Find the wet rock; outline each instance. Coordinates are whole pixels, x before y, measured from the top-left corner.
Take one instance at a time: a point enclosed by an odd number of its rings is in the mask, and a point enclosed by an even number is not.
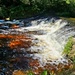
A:
[[[15,24],[11,24],[13,25],[10,27],[14,29],[19,28],[19,26]]]
[[[0,75],[5,75],[5,73],[1,72],[0,71]]]
[[[0,75],[12,75],[13,70],[23,69],[22,70],[24,69],[25,70],[29,69],[28,62],[28,61],[25,57],[26,53],[27,52],[20,49],[24,48],[25,51],[26,49],[27,48],[31,46],[31,39],[24,34],[0,34],[0,47],[1,45],[0,50],[0,72],[1,70]],[[20,75],[24,74],[23,73],[19,72],[17,73],[21,73]],[[16,75],[18,74],[13,74]]]
[[[10,34],[4,35],[6,34],[0,34],[0,46],[7,46],[11,48],[23,47],[26,48],[30,47],[31,43],[31,39],[28,37],[22,34],[20,35],[21,34],[16,35],[18,34],[14,35]]]
[[[44,69],[40,67],[35,69],[34,68],[33,72],[35,75],[39,75],[43,70]]]
[[[26,75],[23,71],[19,70],[15,70],[12,75]]]
[[[37,60],[31,60],[30,65],[32,68],[33,66],[38,67],[39,65],[39,61]]]

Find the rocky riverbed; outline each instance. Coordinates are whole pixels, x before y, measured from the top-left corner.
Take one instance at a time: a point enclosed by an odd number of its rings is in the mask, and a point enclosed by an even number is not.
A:
[[[75,46],[75,38],[73,38],[73,44],[72,49],[68,55],[69,56],[64,57],[61,54],[63,47],[65,44],[65,40],[66,42],[68,38],[67,37],[73,36],[75,34],[74,31],[74,26],[71,27],[73,28],[69,28],[72,26],[68,26],[69,25],[65,22],[67,21],[63,21],[60,19],[56,20],[52,18],[50,21],[50,18],[39,18],[41,19],[32,20],[28,20],[30,21],[26,23],[27,27],[20,27],[16,29],[12,28],[11,30],[10,28],[5,30],[4,29],[0,30],[1,31],[0,34],[0,74],[3,75],[26,75],[30,72],[32,72],[36,75],[38,75],[45,70],[47,70],[49,75],[51,74],[60,75],[67,75],[72,74],[74,75],[75,66],[74,62],[75,52],[74,54]],[[53,20],[55,20],[55,24],[54,22]],[[61,53],[60,51],[61,49]],[[67,24],[67,27],[66,25]]]

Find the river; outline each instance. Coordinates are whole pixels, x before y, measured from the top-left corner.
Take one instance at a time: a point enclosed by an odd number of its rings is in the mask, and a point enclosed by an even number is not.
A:
[[[1,30],[0,37],[0,74],[3,75],[12,75],[12,72],[15,70],[21,70],[19,69],[25,70],[34,69],[32,70],[36,69],[37,66],[38,70],[40,67],[44,70],[49,68],[51,70],[55,69],[56,70],[60,69],[58,68],[59,64],[61,64],[65,69],[65,65],[70,65],[70,63],[68,59],[64,53],[63,55],[64,46],[65,46],[67,42],[69,37],[75,36],[75,26],[73,25],[71,26],[69,22],[68,24],[68,21],[58,18],[46,16],[44,17],[40,17],[36,16],[38,17],[34,17],[26,19],[23,20],[25,25],[22,27],[15,29],[10,29],[10,28],[6,30]],[[35,74],[37,74],[36,72]],[[36,62],[36,65],[35,64]],[[50,67],[47,67],[48,66]]]

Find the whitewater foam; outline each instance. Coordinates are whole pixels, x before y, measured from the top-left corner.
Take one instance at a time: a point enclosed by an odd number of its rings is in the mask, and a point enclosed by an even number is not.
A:
[[[63,61],[68,62],[67,58],[66,60],[65,57],[62,53],[65,45],[69,37],[73,36],[74,35],[75,35],[74,29],[69,27],[66,28],[65,26],[68,24],[66,21],[62,21],[62,19],[60,19],[56,20],[53,24],[51,21],[52,20],[47,20],[47,17],[46,19],[42,19],[44,20],[40,19],[35,21],[35,20],[31,22],[31,26],[27,27],[22,27],[15,30],[24,32],[26,30],[31,31],[35,31],[33,32],[38,31],[36,32],[40,31],[38,32],[43,31],[45,32],[41,32],[45,34],[38,35],[37,33],[35,34],[31,34],[33,39],[32,42],[33,45],[27,50],[35,53],[31,54],[29,55],[31,55],[33,59],[38,59],[41,64],[41,65],[45,65],[47,63],[54,63],[55,60],[56,62],[56,64],[61,63],[65,62]],[[39,24],[38,22],[39,20]]]

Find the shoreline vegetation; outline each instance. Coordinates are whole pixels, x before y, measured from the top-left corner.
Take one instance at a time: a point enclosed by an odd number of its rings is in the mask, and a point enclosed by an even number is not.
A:
[[[62,1],[58,0],[50,0],[52,1],[48,0],[8,0],[10,1],[6,0],[0,0],[0,19],[4,19],[5,18],[10,17],[11,21],[13,19],[17,19],[31,17],[35,15],[42,14],[40,13],[46,14],[59,16],[68,17],[75,17],[75,14],[74,16],[75,12],[74,9],[75,11],[75,1],[73,0],[60,0]]]

